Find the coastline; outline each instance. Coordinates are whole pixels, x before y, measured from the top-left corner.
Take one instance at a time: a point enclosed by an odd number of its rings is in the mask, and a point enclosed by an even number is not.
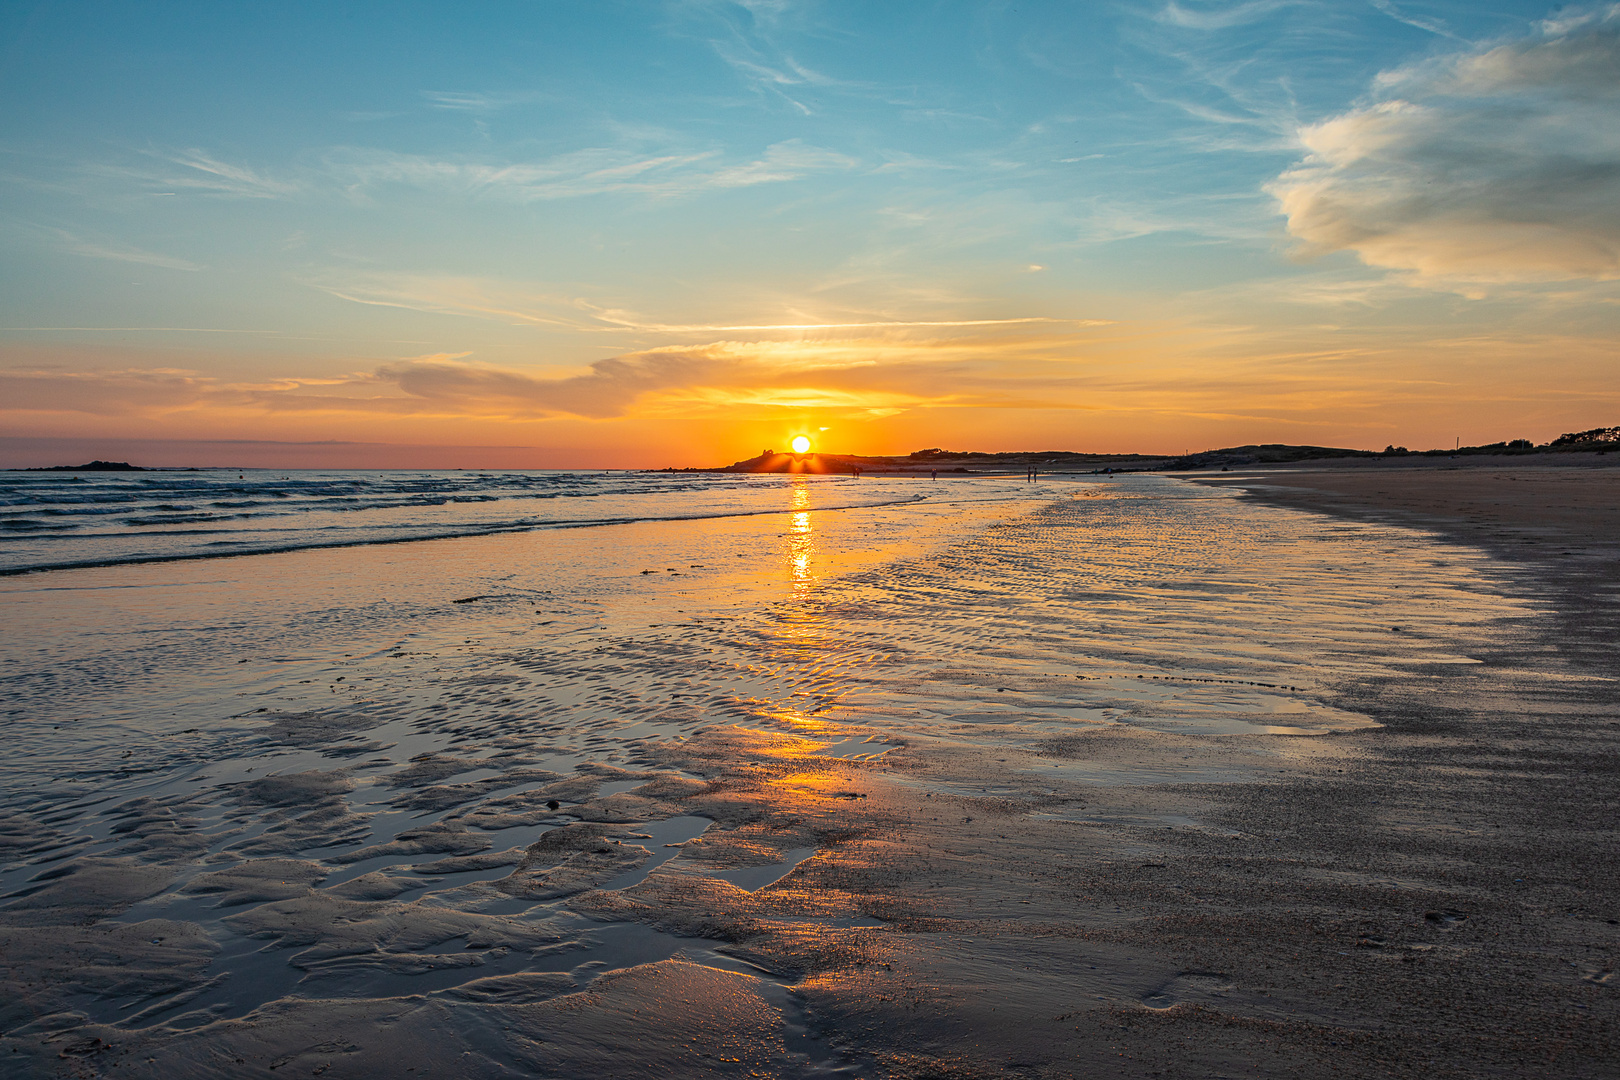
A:
[[[1148,478],[1081,486],[935,547],[840,568],[854,537],[905,528],[899,509],[868,529],[846,511],[831,534],[807,511],[779,536],[761,520],[731,522],[732,544],[770,543],[784,577],[774,598],[738,602],[712,556],[657,540],[617,574],[646,586],[534,600],[545,637],[518,635],[527,604],[465,604],[444,641],[340,660],[306,692],[291,674],[253,693],[236,723],[263,726],[270,776],[207,765],[208,783],[122,812],[137,842],[75,862],[0,908],[7,940],[51,942],[65,895],[110,861],[145,874],[203,859],[172,832],[178,815],[210,822],[214,798],[272,829],[246,841],[222,834],[201,866],[85,930],[154,988],[151,1019],[135,1026],[52,1008],[54,990],[30,986],[15,999],[40,1013],[0,1045],[44,1076],[115,1062],[118,1075],[177,1075],[235,1056],[247,1076],[279,1065],[334,1076],[384,1075],[435,1062],[465,1075],[552,1074],[960,1076],[1322,1076],[1592,1075],[1613,1053],[1613,940],[1612,771],[1567,775],[1585,756],[1612,763],[1612,695],[1576,654],[1545,649],[1559,605],[1515,566],[1380,524],[1324,528],[1332,519]],[[207,944],[182,928],[223,915],[278,991],[251,1013],[213,1012],[232,986],[205,988]],[[528,535],[453,548],[576,571],[557,545],[593,548],[580,537]],[[186,974],[131,940],[136,926],[191,950]],[[349,566],[350,554],[303,553],[269,567]],[[299,849],[311,830],[341,828],[352,845]],[[1332,588],[1351,559],[1372,575],[1353,595]],[[425,545],[457,597],[480,592]],[[366,707],[321,705],[373,679]],[[65,981],[85,978],[69,957],[37,961]],[[594,980],[579,958],[602,957],[610,972]]]
[[[1482,549],[1509,564],[1533,568],[1533,576],[1556,597],[1557,624],[1549,624],[1544,633],[1562,652],[1579,654],[1582,662],[1616,675],[1613,643],[1620,639],[1620,605],[1613,600],[1620,583],[1620,455],[1581,454],[1576,462],[1517,458],[1343,463],[1335,469],[1318,465],[1256,469],[1229,475],[1187,475],[1182,478],[1205,486],[1240,489],[1245,499],[1359,521],[1382,522],[1424,530],[1448,542]]]

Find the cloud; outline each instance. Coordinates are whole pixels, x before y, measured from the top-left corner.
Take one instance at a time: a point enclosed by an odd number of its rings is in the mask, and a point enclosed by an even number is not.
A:
[[[1267,186],[1288,218],[1288,229],[1310,253],[1351,250],[1369,265],[1412,272],[1419,278],[1487,283],[1620,278],[1620,4],[1542,23],[1528,36],[1384,73],[1374,82],[1375,101],[1299,131],[1308,156]]]
[[[878,341],[866,338],[811,342],[718,342],[690,348],[666,347],[596,361],[583,373],[559,378],[443,360],[413,360],[380,366],[374,378],[395,384],[406,396],[450,410],[525,416],[568,415],[600,419],[637,415],[694,415],[744,406],[768,410],[818,408],[853,414],[901,410],[925,405],[1009,403],[1030,389],[992,379],[988,368],[1004,366],[971,356],[985,344],[978,340],[967,348],[936,340]],[[1043,407],[1063,407],[1047,398]]]
[[[704,345],[650,349],[595,361],[581,371],[562,375],[468,362],[465,354],[440,354],[384,362],[367,371],[332,377],[292,377],[248,384],[177,369],[78,371],[12,369],[0,371],[0,401],[6,411],[161,417],[184,413],[209,416],[370,415],[522,420],[564,416],[602,420],[631,416],[704,417],[771,414],[786,410],[824,409],[848,416],[888,415],[918,407],[1083,408],[1075,367],[1050,361],[1049,352],[1084,347],[1084,334],[1012,319],[999,323],[886,325],[882,333],[829,333],[787,341],[712,341]]]
[[[199,149],[164,155],[152,155],[180,167],[181,171],[168,173],[157,179],[165,186],[181,188],[208,194],[245,198],[270,199],[280,198],[297,191],[297,185],[267,177],[247,167],[221,161]]]
[[[1373,7],[1398,22],[1442,36],[1454,39],[1458,36],[1448,30],[1440,20],[1410,14],[1402,11],[1389,0],[1372,0]]]
[[[493,112],[510,106],[535,100],[535,94],[497,94],[467,91],[422,91],[421,95],[430,107],[450,111],[479,112]]]
[[[793,139],[773,144],[754,160],[722,164],[713,150],[650,154],[617,148],[589,148],[534,162],[490,162],[447,160],[381,150],[347,148],[327,154],[326,169],[351,195],[363,196],[380,187],[405,186],[501,199],[522,203],[630,192],[658,197],[681,197],[705,191],[791,181],[816,172],[846,170],[857,166],[855,159]]]
[[[766,183],[790,181],[814,171],[849,169],[856,164],[853,159],[835,152],[803,144],[797,139],[769,146],[762,156],[754,161],[718,170],[707,177],[704,186],[734,188]]]
[[[627,331],[678,335],[774,331],[788,333],[839,330],[893,330],[923,328],[980,328],[1043,324],[1079,327],[1107,325],[1107,320],[1033,316],[991,319],[826,318],[740,324],[722,323],[664,323],[622,308],[607,306],[585,298],[549,294],[537,287],[513,282],[470,277],[374,274],[370,275],[335,274],[328,277],[310,279],[306,283],[329,294],[356,303],[491,320],[512,325],[554,326],[579,331],[612,332]]]
[[[76,255],[92,258],[131,263],[181,271],[197,272],[206,268],[190,261],[108,241],[87,240],[66,230],[51,228],[41,228],[36,231],[44,234],[64,250]]]
[[[621,322],[596,318],[596,310],[580,299],[551,295],[518,285],[467,277],[391,274],[345,274],[307,280],[306,284],[337,297],[360,304],[486,319],[513,325],[542,325],[584,330],[623,326]]]
[[[163,369],[73,372],[14,370],[0,372],[0,386],[6,412],[62,412],[106,416],[150,415],[193,404],[210,391],[213,381],[191,372]]]
[[[84,167],[87,174],[124,184],[135,183],[150,193],[172,195],[182,191],[220,198],[280,199],[300,191],[300,184],[272,178],[245,166],[224,162],[198,148],[179,152],[151,150],[141,152],[145,159],[158,162],[158,166],[97,164]]]
[[[1302,6],[1306,0],[1257,0],[1226,6],[1214,6],[1206,8],[1186,7],[1172,0],[1153,17],[1157,22],[1191,29],[1208,30],[1220,30],[1255,21],[1284,8]]]
[[[815,47],[827,40],[850,37],[850,29],[826,20],[822,5],[784,0],[682,0],[672,6],[673,13],[685,21],[694,36],[704,41],[745,87],[760,100],[781,102],[803,117],[823,111],[823,102],[831,98],[856,98],[889,105],[912,104],[917,88],[840,77],[812,67],[795,56],[792,45]]]

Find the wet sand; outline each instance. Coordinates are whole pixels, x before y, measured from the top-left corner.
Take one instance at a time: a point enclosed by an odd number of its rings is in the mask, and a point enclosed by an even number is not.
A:
[[[1599,526],[1566,556],[1510,558],[1391,522],[1408,510],[1291,474],[1283,507],[1157,478],[1075,486],[942,546],[833,574],[817,571],[847,543],[804,515],[778,537],[786,591],[754,601],[720,578],[706,591],[671,579],[585,601],[535,601],[539,629],[520,632],[500,596],[458,607],[459,631],[244,689],[233,721],[261,756],[213,743],[138,798],[15,806],[5,834],[23,882],[0,905],[8,1004],[0,1057],[16,1075],[1187,1077],[1232,1076],[1614,1076],[1616,742],[1612,556]],[[1572,480],[1566,500],[1578,508],[1609,489]],[[1426,514],[1443,498],[1412,494]]]
[[[1255,500],[1358,520],[1381,521],[1428,530],[1450,542],[1483,548],[1502,560],[1533,568],[1532,574],[1558,598],[1556,608],[1563,622],[1548,643],[1566,653],[1583,652],[1585,660],[1601,669],[1612,662],[1612,643],[1620,639],[1619,608],[1611,601],[1620,584],[1620,455],[1586,453],[1500,458],[1411,459],[1388,462],[1346,460],[1331,467],[1284,467],[1218,476],[1188,474],[1198,483],[1244,490]]]

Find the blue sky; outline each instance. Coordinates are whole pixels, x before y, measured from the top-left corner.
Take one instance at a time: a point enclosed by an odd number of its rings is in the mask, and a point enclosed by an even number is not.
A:
[[[1616,421],[1615,301],[1620,233],[1620,16],[1613,7],[1375,2],[837,4],[760,0],[750,3],[270,5],[3,4],[0,259],[0,454],[54,454],[68,440],[138,455],[141,440],[261,439],[268,462],[279,444],[341,440],[432,447],[507,447],[490,464],[704,464],[823,427],[827,449],[900,453],[918,446],[1156,450],[1261,440],[1373,446],[1532,436]]]

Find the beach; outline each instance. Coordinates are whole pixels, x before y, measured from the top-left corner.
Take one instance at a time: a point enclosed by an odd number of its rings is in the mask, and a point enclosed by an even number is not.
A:
[[[747,478],[747,490],[627,491],[586,527],[503,515],[484,503],[468,528],[417,540],[423,520],[390,503],[389,543],[286,547],[224,560],[164,546],[174,561],[114,562],[0,578],[14,631],[4,648],[0,1063],[14,1076],[671,1076],[1075,1077],[1616,1075],[1616,704],[1616,470],[1595,460],[1570,466],[1288,468],[1226,474],[941,479]]]

